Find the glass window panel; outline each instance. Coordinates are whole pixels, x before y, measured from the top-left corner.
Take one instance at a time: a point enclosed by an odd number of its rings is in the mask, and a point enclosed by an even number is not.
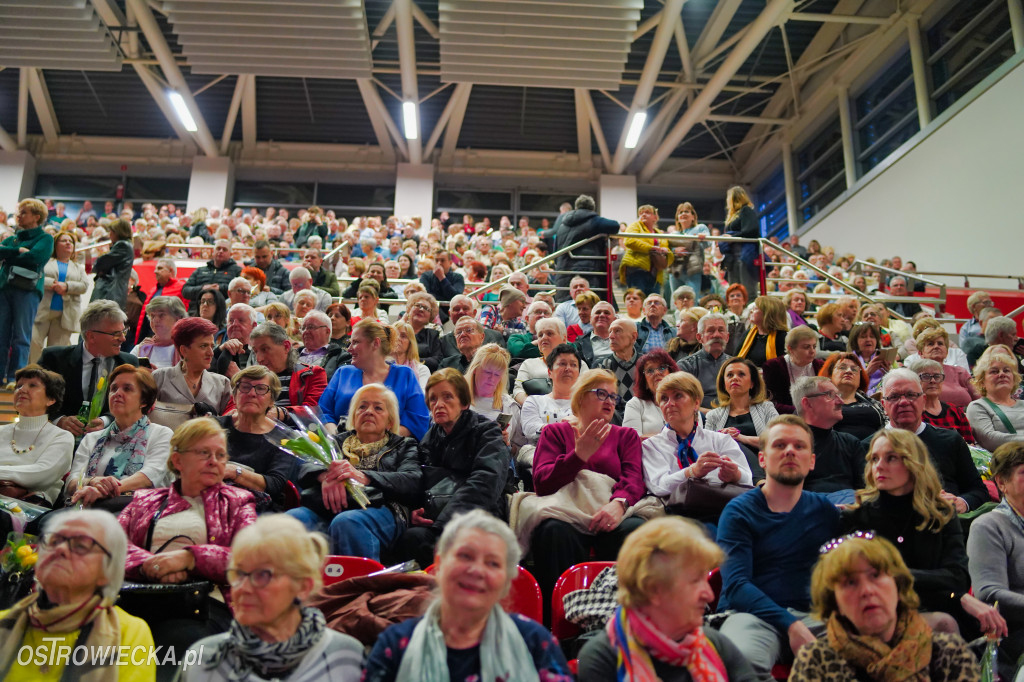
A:
[[[237,181],[235,185],[235,205],[251,206],[298,207],[307,208],[314,203],[315,183],[281,183],[254,181]]]

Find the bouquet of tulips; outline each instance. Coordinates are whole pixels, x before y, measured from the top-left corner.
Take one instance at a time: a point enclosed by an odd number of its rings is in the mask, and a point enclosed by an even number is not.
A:
[[[38,556],[35,546],[37,538],[32,535],[10,532],[3,549],[0,553],[0,567],[6,574],[19,574],[32,569],[38,560]]]
[[[19,531],[24,528],[26,524],[36,519],[49,510],[41,506],[33,504],[8,496],[0,495],[0,513],[5,513],[11,518],[15,531]]]
[[[342,461],[344,456],[334,439],[327,434],[322,413],[318,407],[302,406],[292,411],[291,416],[296,428],[275,420],[275,427],[264,437],[270,442],[286,452],[306,462],[313,462],[327,466],[336,461]],[[347,478],[345,485],[347,494],[363,509],[369,508],[370,503],[362,484]]]

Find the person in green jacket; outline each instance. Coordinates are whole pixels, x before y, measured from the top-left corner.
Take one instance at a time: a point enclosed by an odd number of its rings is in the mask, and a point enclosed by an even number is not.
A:
[[[3,366],[0,377],[7,390],[13,390],[14,373],[28,362],[30,344],[33,322],[43,295],[43,269],[53,252],[53,237],[42,229],[49,215],[45,204],[37,199],[26,199],[19,202],[16,216],[17,233],[0,243],[0,362]]]

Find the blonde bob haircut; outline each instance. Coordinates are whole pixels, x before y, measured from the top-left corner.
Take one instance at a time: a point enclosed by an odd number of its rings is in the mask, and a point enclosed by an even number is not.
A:
[[[877,500],[880,495],[874,477],[872,464],[874,451],[877,443],[882,439],[887,439],[895,453],[900,456],[905,467],[912,477],[914,484],[912,503],[914,510],[924,519],[915,529],[937,533],[955,517],[955,509],[951,503],[941,498],[942,485],[937,472],[930,460],[927,448],[917,435],[909,431],[901,429],[886,429],[879,432],[872,438],[866,459],[866,464],[864,474],[865,488],[857,492],[857,505]]]
[[[945,329],[938,327],[923,327],[921,331],[915,334],[914,339],[918,348],[919,352],[928,345],[938,340],[942,340],[948,350],[950,346],[949,336]]]
[[[481,346],[475,354],[468,368],[465,376],[470,388],[471,397],[474,401],[477,397],[475,386],[475,373],[485,367],[499,369],[501,376],[492,396],[492,405],[494,409],[501,409],[503,405],[502,397],[506,392],[508,381],[509,366],[511,358],[510,353],[505,349],[496,344],[492,343]]]
[[[994,365],[1000,364],[1009,367],[1012,373],[1015,393],[1021,382],[1021,376],[1018,370],[1016,358],[1007,346],[1001,345],[987,347],[979,359],[974,369],[972,381],[982,397],[987,397],[987,390],[985,386],[985,377],[990,368]]]
[[[390,354],[393,342],[394,329],[390,326],[371,318],[365,318],[356,323],[353,328],[353,334],[358,330],[369,339],[371,343],[375,340],[380,340],[380,352],[385,356]]]
[[[684,568],[696,566],[705,573],[719,566],[725,557],[724,551],[708,537],[704,529],[695,522],[678,516],[667,516],[648,521],[628,536],[620,549],[617,560],[618,586],[617,600],[624,608],[644,607],[659,589],[668,589]]]
[[[172,454],[186,451],[199,441],[209,437],[220,437],[226,445],[226,432],[217,421],[210,417],[201,417],[187,421],[176,429],[173,434],[170,443]],[[175,477],[179,477],[180,473],[174,466],[171,458],[167,458],[168,468]]]
[[[835,547],[820,557],[813,571],[811,581],[812,615],[826,622],[838,609],[834,588],[843,578],[854,573],[857,560],[863,559],[874,569],[893,578],[898,589],[898,602],[897,611],[917,609],[921,603],[913,588],[914,580],[898,550],[886,539],[876,536],[872,538],[847,536]]]
[[[234,568],[250,559],[255,563],[266,563],[296,581],[310,580],[312,587],[310,594],[317,592],[322,584],[321,572],[324,561],[329,552],[329,542],[323,534],[309,531],[296,519],[284,514],[268,514],[258,517],[255,522],[238,531],[232,543],[228,568]]]
[[[398,337],[401,336],[407,339],[408,345],[406,352],[406,361],[414,361],[419,362],[420,360],[417,341],[415,337],[415,331],[409,323],[405,322],[398,322],[391,326],[395,332],[393,342],[397,342]]]
[[[388,414],[389,422],[387,429],[389,433],[397,434],[400,424],[399,407],[396,395],[386,386],[380,383],[371,383],[363,386],[358,389],[351,399],[346,423],[348,429],[354,430],[354,421],[359,403],[369,394],[376,394],[383,397]]]
[[[663,395],[670,391],[679,391],[684,393],[691,397],[695,404],[699,406],[703,400],[704,394],[703,389],[699,381],[693,375],[686,372],[679,371],[669,374],[659,382],[656,397],[656,402],[660,405]]]
[[[815,317],[816,322],[818,323],[819,329],[823,326],[831,325],[835,322],[835,318],[839,310],[839,306],[834,303],[828,303],[819,307]]]
[[[586,393],[602,384],[609,383],[616,387],[615,391],[617,391],[617,380],[614,374],[608,370],[600,369],[589,369],[581,374],[574,387],[570,400],[571,409],[574,415],[579,417],[581,405]]]
[[[769,296],[759,296],[755,299],[754,304],[763,314],[763,326],[769,331],[786,331],[788,327],[788,314],[786,305],[780,298]]]
[[[915,342],[920,334],[929,329],[941,328],[941,324],[935,317],[923,317],[913,324],[912,331],[912,338],[914,338]]]

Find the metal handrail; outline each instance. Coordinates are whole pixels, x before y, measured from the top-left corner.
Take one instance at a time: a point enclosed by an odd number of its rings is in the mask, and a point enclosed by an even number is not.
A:
[[[944,284],[921,276],[917,273],[911,272],[905,272],[900,270],[896,270],[887,266],[883,266],[858,259],[856,259],[853,265],[858,265],[862,268],[866,267],[872,269],[879,271],[883,271],[909,279],[917,280],[938,287],[944,287]]]
[[[929,271],[917,271],[923,274],[944,277],[963,277],[963,288],[971,288],[970,278],[979,278],[1002,279],[1017,280],[1017,286],[1018,290],[1024,290],[1024,276],[1019,276],[995,274],[969,273],[952,273]]]

